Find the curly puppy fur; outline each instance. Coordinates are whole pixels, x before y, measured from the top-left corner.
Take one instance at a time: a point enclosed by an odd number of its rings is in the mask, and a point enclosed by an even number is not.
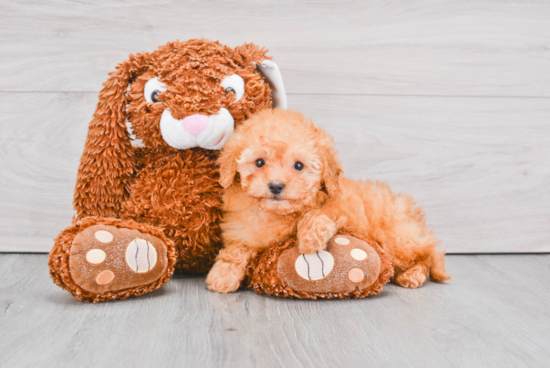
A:
[[[263,249],[296,235],[302,254],[324,249],[327,241],[339,231],[354,233],[379,244],[392,259],[394,270],[394,282],[404,287],[415,288],[423,284],[429,274],[434,282],[449,279],[444,267],[444,253],[436,248],[438,242],[425,222],[423,213],[409,196],[394,194],[385,182],[355,181],[344,177],[330,135],[297,112],[276,109],[259,112],[237,129],[224,148],[219,159],[222,186],[227,189],[224,196],[224,217],[222,221],[222,235],[224,246],[207,278],[208,287],[213,291],[225,293],[237,290],[245,276],[247,264]]]

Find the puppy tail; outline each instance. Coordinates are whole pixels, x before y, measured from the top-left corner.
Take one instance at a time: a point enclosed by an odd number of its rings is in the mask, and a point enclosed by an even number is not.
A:
[[[439,250],[434,250],[430,258],[430,280],[437,282],[442,282],[450,279],[451,277],[446,273],[445,266],[445,257],[444,259],[445,253]]]

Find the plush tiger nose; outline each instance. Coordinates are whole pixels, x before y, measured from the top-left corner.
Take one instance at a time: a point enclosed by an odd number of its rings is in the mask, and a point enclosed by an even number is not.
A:
[[[268,186],[269,189],[272,194],[277,195],[281,193],[284,189],[284,184],[280,183],[270,183]]]
[[[184,129],[193,136],[197,136],[205,130],[208,125],[209,121],[208,116],[197,114],[186,117],[182,120],[182,124]]]

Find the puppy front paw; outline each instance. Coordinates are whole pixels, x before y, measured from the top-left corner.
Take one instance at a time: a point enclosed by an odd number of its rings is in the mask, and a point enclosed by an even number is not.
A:
[[[228,293],[237,291],[240,286],[243,277],[236,269],[235,265],[229,262],[221,261],[217,261],[207,275],[206,282],[209,290],[220,293]]]
[[[298,234],[299,251],[303,254],[308,254],[325,249],[328,240],[334,236],[337,230],[335,222],[325,215],[317,215],[304,219],[301,223],[298,229]]]

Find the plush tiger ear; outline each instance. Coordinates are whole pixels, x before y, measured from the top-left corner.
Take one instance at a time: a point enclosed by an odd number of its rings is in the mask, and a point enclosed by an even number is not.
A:
[[[272,59],[265,54],[269,51],[265,48],[261,48],[255,44],[251,43],[245,43],[244,45],[238,46],[234,49],[236,62],[244,68],[255,68],[256,65],[267,59]]]
[[[271,60],[271,57],[266,56],[267,50],[263,48],[260,49],[256,44],[248,43],[235,48],[236,57],[240,64],[245,68],[254,67],[264,76],[272,91],[273,108],[287,109],[287,101],[286,92],[280,70],[276,63]]]
[[[256,68],[266,79],[272,91],[273,108],[287,109],[287,98],[285,89],[281,73],[276,63],[271,60],[263,60]]]
[[[99,101],[90,124],[83,154],[80,161],[73,204],[75,209],[75,221],[84,216],[110,217],[119,215],[121,203],[128,197],[130,181],[134,171],[133,152],[129,133],[126,124],[127,115],[126,108],[128,101],[127,93],[130,82],[145,71],[149,54],[130,55],[128,60],[119,64],[104,84],[99,94]]]

